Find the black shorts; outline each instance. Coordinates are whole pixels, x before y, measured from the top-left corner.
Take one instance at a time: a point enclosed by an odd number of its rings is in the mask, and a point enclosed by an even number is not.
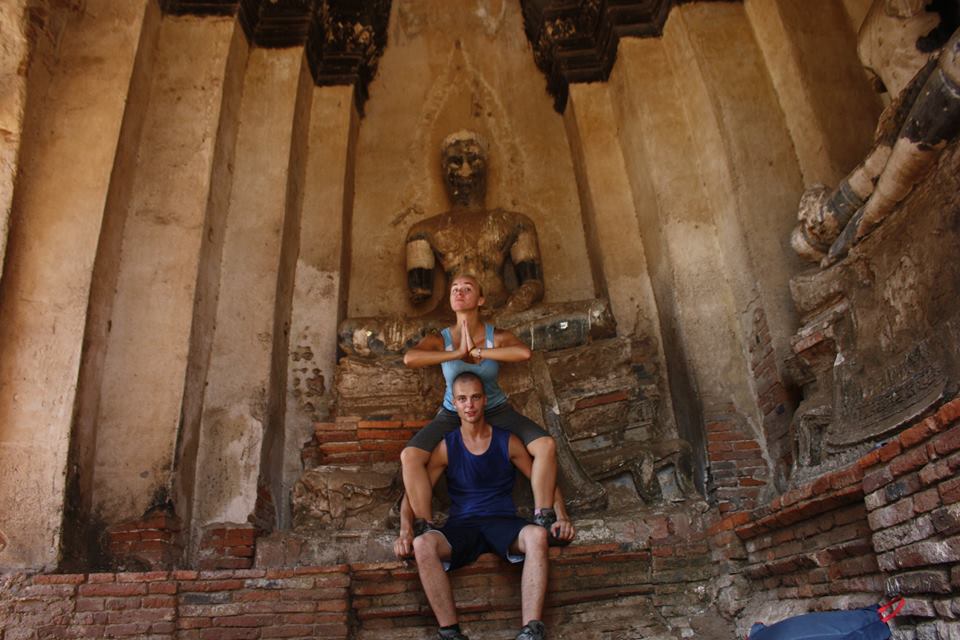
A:
[[[510,547],[517,539],[522,529],[531,523],[516,516],[474,518],[447,524],[437,532],[444,536],[451,547],[451,557],[449,563],[444,563],[445,569],[449,571],[471,564],[483,553],[494,553],[512,563],[522,562],[523,555],[510,553]]]
[[[520,438],[525,446],[537,439],[549,435],[544,429],[528,418],[516,411],[506,402],[494,408],[485,410],[485,418],[491,425],[510,432]],[[460,427],[460,417],[442,406],[435,418],[416,433],[407,443],[406,447],[415,447],[430,452],[441,442],[446,434]]]

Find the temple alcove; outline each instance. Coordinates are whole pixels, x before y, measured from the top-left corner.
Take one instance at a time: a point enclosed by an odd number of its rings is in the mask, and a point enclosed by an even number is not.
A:
[[[882,485],[847,485],[842,473],[921,424],[954,429],[949,402],[957,392],[955,233],[957,144],[950,136],[876,231],[852,241],[831,265],[804,261],[790,246],[795,234],[819,232],[819,219],[797,217],[800,198],[818,182],[836,194],[878,146],[873,131],[899,97],[874,90],[907,82],[932,54],[918,48],[905,66],[890,65],[862,33],[887,33],[882,1],[628,3],[476,0],[459,12],[440,0],[344,2],[14,1],[0,13],[0,85],[13,87],[0,112],[0,570],[260,569],[387,560],[398,447],[437,407],[437,372],[404,370],[396,354],[351,353],[337,327],[354,318],[423,322],[425,307],[409,303],[403,247],[409,227],[449,208],[438,166],[440,142],[453,130],[478,130],[490,143],[487,205],[524,213],[538,228],[544,285],[543,305],[511,326],[523,336],[546,336],[532,363],[505,371],[506,385],[526,414],[556,424],[589,487],[603,486],[605,498],[581,509],[583,543],[621,545],[624,566],[650,580],[634,584],[669,633],[690,632],[689,619],[710,610],[741,626],[753,613],[798,611],[864,601],[905,572],[891,565],[890,533],[875,514]],[[861,572],[833,580],[840,593],[823,593],[805,544],[851,555],[817,570]],[[915,626],[944,624],[942,597],[918,590]],[[774,558],[773,538],[786,539],[798,503],[797,557]],[[956,561],[907,568],[935,572],[956,593]],[[836,549],[817,537],[835,522],[854,533]],[[931,10],[904,19],[918,32],[948,17]],[[953,458],[930,427],[931,468]],[[356,634],[373,632],[359,603]],[[671,611],[671,588],[690,596]],[[931,540],[956,540],[947,524]],[[956,501],[945,487],[939,513]]]

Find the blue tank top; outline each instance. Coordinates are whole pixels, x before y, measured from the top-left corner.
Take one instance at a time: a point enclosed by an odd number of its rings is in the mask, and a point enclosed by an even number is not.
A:
[[[482,381],[487,398],[486,409],[492,409],[506,402],[507,398],[498,383],[499,364],[496,360],[485,359],[478,365],[471,364],[460,359],[441,363],[442,370],[446,383],[446,389],[442,406],[450,411],[456,412],[453,400],[452,385],[457,376],[466,371],[476,374]],[[452,337],[449,328],[441,330],[445,351],[453,351]],[[486,345],[482,348],[494,348],[494,326],[486,323]]]
[[[446,474],[448,494],[451,500],[451,507],[448,521],[452,522],[476,517],[495,516],[516,516],[516,510],[512,497],[512,493],[516,471],[509,457],[509,432],[492,426],[492,437],[488,449],[480,455],[474,455],[465,448],[461,429],[456,429],[445,436],[448,459]]]

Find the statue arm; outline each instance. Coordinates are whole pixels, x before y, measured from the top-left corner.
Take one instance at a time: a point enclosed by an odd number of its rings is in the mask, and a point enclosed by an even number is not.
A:
[[[433,285],[434,269],[436,262],[432,246],[427,235],[414,229],[408,236],[406,244],[406,260],[408,287],[411,299],[414,304],[420,304],[429,299],[433,292]]]
[[[522,223],[516,239],[510,249],[510,253],[516,272],[519,286],[511,295],[506,306],[508,311],[513,312],[524,311],[543,299],[544,288],[542,277],[542,269],[537,235],[532,222]]]

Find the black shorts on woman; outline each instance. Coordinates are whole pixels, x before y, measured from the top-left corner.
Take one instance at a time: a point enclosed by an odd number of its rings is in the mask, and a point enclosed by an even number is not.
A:
[[[461,360],[449,361],[441,364],[442,372],[447,385],[442,406],[432,421],[411,438],[407,445],[431,452],[443,439],[446,434],[460,427],[460,418],[454,410],[452,386],[457,376],[465,372],[474,373],[483,384],[488,404],[484,413],[485,419],[489,424],[514,434],[527,446],[535,440],[549,435],[544,429],[512,408],[498,383],[499,365],[497,361],[487,359],[478,364],[470,364]],[[494,348],[494,328],[492,324],[485,324],[485,348]],[[452,335],[448,327],[441,331],[445,351],[453,350]]]
[[[549,435],[541,426],[515,410],[510,404],[505,402],[495,407],[485,410],[484,415],[487,422],[492,425],[510,432],[517,436],[526,446],[535,440]],[[461,422],[457,413],[441,407],[434,419],[415,434],[408,442],[406,446],[418,448],[430,452],[441,442],[446,434],[461,427]]]

